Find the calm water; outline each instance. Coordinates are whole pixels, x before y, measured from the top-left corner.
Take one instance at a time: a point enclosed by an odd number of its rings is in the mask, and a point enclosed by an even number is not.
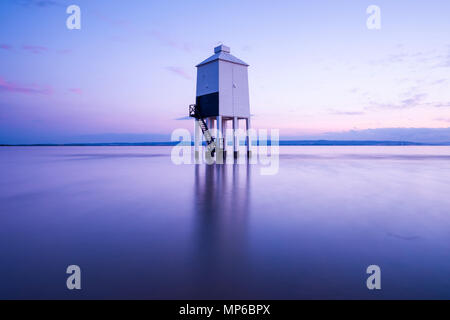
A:
[[[212,299],[232,298],[236,299],[363,298],[450,298],[450,147],[283,147],[278,175],[261,176],[259,165],[172,165],[169,147],[18,147],[0,149],[0,298],[103,298]],[[66,267],[73,263],[82,268],[82,290],[77,292],[66,290]],[[374,293],[366,288],[366,267],[372,264],[380,265],[382,273],[382,290]]]

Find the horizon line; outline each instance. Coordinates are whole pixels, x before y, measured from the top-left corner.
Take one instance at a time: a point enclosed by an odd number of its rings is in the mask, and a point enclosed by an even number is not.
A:
[[[431,143],[423,142],[418,142],[398,140],[369,140],[365,139],[359,140],[339,140],[317,139],[311,140],[279,140],[278,145],[281,146],[450,146],[450,141],[446,142]],[[42,143],[20,144],[10,144],[0,143],[0,147],[43,146],[172,146],[179,145],[181,141],[171,141],[149,142],[99,142],[77,143],[78,142],[70,143]],[[267,145],[271,145],[270,141],[268,141]],[[194,146],[193,141],[189,145]],[[258,140],[256,145],[260,145]],[[255,139],[252,144],[254,145]]]

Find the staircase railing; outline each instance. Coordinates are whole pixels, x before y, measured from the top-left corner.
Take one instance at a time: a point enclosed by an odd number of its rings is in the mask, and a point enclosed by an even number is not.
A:
[[[189,116],[194,118],[197,119],[203,134],[205,138],[207,152],[211,154],[213,156],[215,152],[216,147],[216,143],[214,138],[211,134],[209,130],[205,121],[205,117],[203,117],[200,107],[192,103],[189,107]]]

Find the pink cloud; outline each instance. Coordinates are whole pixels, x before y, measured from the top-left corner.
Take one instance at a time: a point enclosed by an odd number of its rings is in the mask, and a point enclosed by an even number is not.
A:
[[[130,21],[129,20],[121,19],[115,19],[103,14],[97,12],[93,14],[98,18],[98,19],[107,23],[114,26],[123,27],[127,27],[130,25]]]
[[[64,49],[62,50],[58,50],[57,53],[60,54],[69,54],[73,51],[69,49]]]
[[[168,38],[168,37],[157,31],[154,31],[150,32],[150,35],[159,41],[162,45],[170,47],[187,52],[191,52],[191,45],[185,42],[178,42]]]
[[[44,94],[49,95],[53,94],[53,89],[50,87],[41,87],[35,84],[30,86],[27,86],[11,82],[9,82],[0,77],[0,92],[21,93],[29,95],[38,94]]]
[[[43,46],[41,46],[25,45],[21,48],[26,51],[35,54],[39,54],[48,51],[48,48]]]
[[[81,88],[69,88],[68,91],[75,94],[80,95],[82,95],[83,92]]]
[[[192,78],[183,68],[174,66],[168,66],[170,67],[166,67],[165,69],[172,72],[181,77],[185,79],[191,80]]]
[[[18,3],[25,6],[29,6],[34,5],[40,7],[60,6],[64,6],[63,5],[53,0],[20,0],[22,1],[18,1]]]
[[[0,44],[0,49],[11,51],[12,50],[12,46],[5,44]]]

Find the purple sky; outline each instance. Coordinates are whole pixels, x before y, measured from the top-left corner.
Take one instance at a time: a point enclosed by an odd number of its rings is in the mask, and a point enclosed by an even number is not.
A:
[[[214,46],[222,42],[231,47],[232,54],[249,63],[250,99],[254,128],[279,128],[282,138],[365,138],[369,131],[371,139],[383,139],[388,131],[390,139],[440,141],[450,141],[450,117],[450,2],[445,0],[417,1],[400,0],[394,1],[288,1],[281,3],[270,1],[150,1],[146,0],[122,1],[5,0],[0,2],[0,143],[88,142],[165,140],[175,128],[193,128],[192,121],[182,120],[186,115],[188,105],[195,101],[195,65],[212,54]],[[71,4],[80,5],[82,14],[82,30],[66,29],[66,7]],[[373,3],[381,7],[382,27],[380,31],[368,30],[366,8]]]

